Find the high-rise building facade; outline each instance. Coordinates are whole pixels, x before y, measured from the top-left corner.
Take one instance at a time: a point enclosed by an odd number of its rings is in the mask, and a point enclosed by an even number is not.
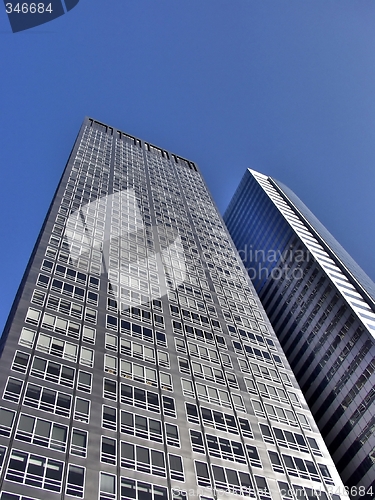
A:
[[[87,117],[81,128],[32,255],[3,334],[0,370],[0,455],[1,459],[0,500],[43,500],[81,498],[89,500],[134,500],[237,499],[245,496],[259,500],[342,500],[348,496],[261,304],[199,172],[194,163]]]
[[[360,487],[369,490],[367,499],[375,496],[375,313],[375,285],[293,192],[276,180],[249,169],[244,176],[224,215],[224,219],[292,368],[344,482],[351,489],[353,498],[360,497]]]

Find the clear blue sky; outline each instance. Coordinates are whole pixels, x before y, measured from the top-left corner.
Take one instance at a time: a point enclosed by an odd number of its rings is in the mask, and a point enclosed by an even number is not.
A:
[[[369,275],[375,280],[374,188],[375,184],[375,1],[364,0],[80,0],[78,6],[57,20],[25,32],[12,35],[5,11],[0,10],[1,106],[0,191],[1,283],[0,331],[5,321],[38,233],[84,116],[89,115],[197,162],[222,214],[247,166],[275,177],[292,188]]]

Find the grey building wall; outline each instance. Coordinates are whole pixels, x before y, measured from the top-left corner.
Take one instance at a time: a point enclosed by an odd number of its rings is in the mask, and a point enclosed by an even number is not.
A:
[[[312,499],[335,500],[347,498],[336,470],[274,332],[195,164],[88,117],[82,126],[33,253],[3,335],[0,374],[1,407],[0,412],[0,500],[100,499],[177,500],[200,497],[205,499],[249,497],[264,500]]]

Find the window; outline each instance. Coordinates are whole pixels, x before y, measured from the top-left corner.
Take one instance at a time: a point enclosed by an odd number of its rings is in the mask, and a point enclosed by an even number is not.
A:
[[[263,477],[258,476],[254,476],[255,482],[259,496],[261,500],[266,500],[271,499],[271,495],[265,478]]]
[[[225,386],[225,381],[224,376],[222,370],[215,368],[210,367],[212,366],[203,365],[194,361],[190,364],[192,365],[193,373],[195,377],[200,378],[220,384]]]
[[[277,428],[273,428],[274,433],[276,437],[276,440],[279,446],[288,448],[294,450],[301,451],[306,453],[310,453],[309,452],[305,439],[303,435],[298,433],[295,433]]]
[[[223,365],[228,368],[233,368],[230,356],[229,355],[229,354],[221,352],[220,355]]]
[[[60,312],[60,313],[75,317],[81,320],[83,313],[83,306],[79,304],[69,301],[65,299],[50,295],[48,295],[46,307],[49,309]]]
[[[255,498],[255,494],[253,485],[249,474],[245,472],[238,471],[213,465],[212,468],[214,477],[215,487],[218,489],[224,490],[233,494],[237,494],[243,496],[251,497]]]
[[[262,397],[269,399],[273,399],[278,401],[280,402],[284,402],[288,403],[289,401],[287,397],[286,393],[283,389],[276,386],[270,386],[258,381],[257,386]]]
[[[239,421],[241,431],[243,435],[243,436],[248,437],[252,439],[254,438],[254,436],[251,428],[250,423],[247,419],[239,417],[238,419]]]
[[[96,332],[96,331],[94,328],[86,326],[83,326],[82,339],[83,341],[91,344],[95,344]]]
[[[161,372],[159,373],[160,379],[161,390],[173,391],[172,378],[170,374]]]
[[[121,367],[121,376],[127,378],[135,380],[139,382],[157,387],[157,381],[156,370],[121,359],[120,361]]]
[[[317,443],[315,439],[311,437],[307,437],[307,440],[311,448],[314,455],[322,456],[322,452],[321,452]]]
[[[77,389],[84,392],[91,393],[92,383],[92,374],[90,373],[79,370],[78,373],[77,385]]]
[[[46,458],[36,455],[23,452],[16,450],[12,450],[11,456],[5,478],[8,481],[20,483],[33,487],[47,490],[59,493],[61,492],[63,467],[63,462]]]
[[[298,426],[298,423],[295,414],[290,410],[285,409],[267,404],[264,405],[264,406],[270,420],[274,420],[294,426]]]
[[[280,382],[279,373],[273,368],[262,365],[260,365],[250,362],[250,366],[254,376],[259,377],[277,382]]]
[[[36,335],[36,332],[27,328],[23,328],[20,335],[19,344],[25,347],[32,349]]]
[[[116,476],[108,474],[101,472],[100,475],[100,483],[99,490],[100,488],[99,496],[99,500],[116,500]]]
[[[103,381],[103,396],[104,398],[113,400],[117,401],[117,383],[116,381],[104,378]]]
[[[167,352],[161,351],[159,350],[157,353],[158,361],[158,365],[163,367],[170,368],[169,355]]]
[[[121,354],[127,355],[136,358],[155,364],[156,362],[155,355],[155,351],[153,348],[146,346],[130,341],[120,338],[120,346]]]
[[[66,359],[73,362],[77,362],[78,349],[78,345],[69,343],[50,336],[45,334],[40,333],[38,339],[36,349],[42,352],[48,353],[58,357]]]
[[[116,465],[117,460],[116,445],[116,440],[111,438],[103,437],[102,435],[101,444],[101,459],[100,457],[101,462],[107,463],[112,465]]]
[[[17,494],[5,492],[2,492],[0,498],[2,500],[37,500],[37,499],[29,497],[30,496],[21,496]]]
[[[260,458],[256,447],[246,444],[246,449],[249,459],[250,463],[252,467],[257,467],[262,468],[262,466]]]
[[[38,325],[39,323],[40,318],[41,314],[41,311],[30,308],[29,308],[27,313],[25,321],[28,323],[35,325]]]
[[[90,368],[94,367],[94,351],[91,349],[84,347],[81,348],[80,359],[79,363]]]
[[[0,446],[0,472],[2,469],[5,456],[6,448],[2,446]]]
[[[24,373],[26,372],[30,356],[27,354],[20,351],[16,351],[12,365],[12,370]]]
[[[80,429],[73,428],[72,431],[70,451],[70,454],[86,458],[87,448],[87,432]]]
[[[116,408],[114,408],[103,405],[102,410],[102,426],[105,428],[117,431],[117,412]]]
[[[152,419],[136,414],[124,411],[121,411],[121,432],[149,440],[158,442],[163,443],[162,429],[161,422],[157,420]]]
[[[137,480],[121,477],[121,500],[127,500],[131,499],[138,500],[168,500],[168,493],[166,488],[152,484]]]
[[[122,467],[159,476],[166,477],[164,454],[160,451],[140,446],[125,442],[121,442],[121,467]]]
[[[21,413],[16,434],[15,439],[33,444],[39,446],[47,447],[51,449],[65,453],[68,429],[67,426],[37,418]]]
[[[185,342],[184,340],[179,338],[175,338],[175,342],[176,350],[178,353],[187,354],[187,352]]]
[[[85,468],[70,464],[68,466],[67,481],[66,490],[66,494],[74,497],[83,498],[84,496],[84,490]]]
[[[170,472],[171,479],[172,479],[183,482],[185,479],[184,475],[182,459],[180,456],[169,454],[168,456],[169,460]]]
[[[311,427],[308,418],[303,414],[297,413],[297,416],[302,428],[306,429],[307,430],[311,430]]]
[[[39,385],[28,383],[23,404],[30,407],[36,408],[43,411],[50,412],[69,418],[70,417],[71,401],[71,395],[66,394],[49,389],[43,388]]]
[[[211,332],[207,332],[202,330],[198,328],[193,328],[192,326],[186,325],[185,324],[185,329],[187,337],[192,338],[199,341],[204,342],[208,344],[215,344],[215,341],[213,336]]]
[[[304,460],[300,458],[294,457],[287,455],[282,455],[286,470],[291,476],[295,476],[299,477],[303,479],[308,479],[320,482],[319,476],[315,466],[313,462],[308,460]]]
[[[15,412],[11,410],[3,408],[0,408],[0,435],[7,437],[9,437],[11,432],[14,420]]]
[[[327,466],[323,464],[319,464],[318,462],[318,467],[323,477],[325,483],[330,485],[334,485],[334,483],[330,474]]]
[[[55,362],[46,360],[35,356],[32,366],[31,370],[30,375],[35,377],[53,382],[57,384],[69,387],[73,387],[74,383],[75,373],[75,369]]]
[[[198,399],[222,406],[227,407],[231,407],[229,396],[227,391],[221,390],[198,383],[196,385],[198,395]]]
[[[11,401],[15,403],[18,403],[20,398],[21,391],[22,389],[23,381],[10,377],[9,376],[8,381],[5,390],[4,389],[3,399]]]
[[[152,329],[135,324],[125,320],[121,320],[120,325],[120,331],[126,335],[130,335],[135,338],[139,338],[147,342],[153,343],[154,339],[154,333]],[[156,344],[163,347],[167,347],[167,343],[165,334],[161,332],[155,332]],[[116,318],[113,319],[117,322]],[[117,331],[117,325],[115,329]]]
[[[158,394],[125,384],[121,383],[121,403],[126,404],[151,411],[156,413],[160,413],[160,405],[159,398]]]
[[[195,467],[196,471],[197,483],[200,486],[207,487],[211,487],[210,475],[209,474],[207,463],[203,462],[195,461]]]
[[[89,423],[90,413],[90,401],[84,399],[78,398],[76,398],[76,401],[74,415],[74,419],[85,423]]]
[[[60,334],[66,335],[73,338],[78,339],[80,338],[80,332],[81,328],[80,324],[73,322],[73,321],[61,318],[49,313],[45,313],[43,316],[42,325],[43,328],[54,331]]]

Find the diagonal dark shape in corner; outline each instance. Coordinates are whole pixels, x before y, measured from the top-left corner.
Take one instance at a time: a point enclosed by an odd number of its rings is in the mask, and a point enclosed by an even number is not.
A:
[[[13,33],[23,31],[51,21],[61,16],[75,7],[79,2],[79,0],[25,0],[21,1],[15,0],[4,0],[5,7],[11,26]]]

